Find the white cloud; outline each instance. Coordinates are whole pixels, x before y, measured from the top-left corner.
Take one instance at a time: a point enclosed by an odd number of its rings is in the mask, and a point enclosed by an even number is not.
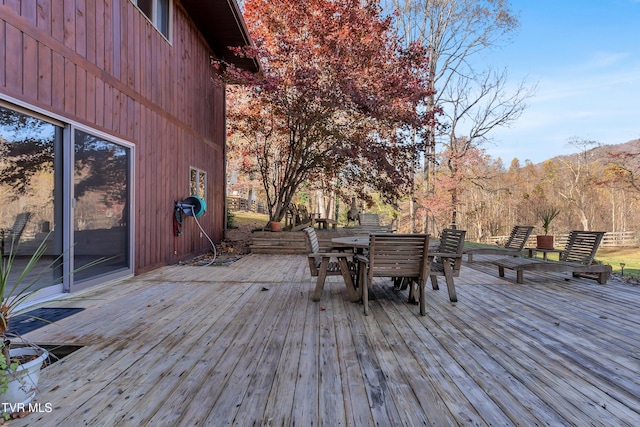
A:
[[[487,152],[494,157],[500,156],[506,161],[516,157],[537,162],[559,155],[573,152],[573,148],[566,145],[571,137],[590,139],[605,144],[623,143],[640,137],[640,46],[638,42],[637,23],[640,0],[588,1],[578,12],[570,2],[549,2],[520,2],[523,9],[522,32],[509,49],[505,49],[497,59],[509,69],[511,79],[519,80],[513,73],[527,74],[527,81],[538,81],[536,95],[527,101],[528,107],[517,121],[510,128],[496,129],[490,136],[495,143],[486,145]],[[552,4],[556,13],[550,17],[541,8]]]
[[[628,53],[618,52],[612,52],[596,51],[592,56],[586,63],[585,66],[589,68],[608,68],[618,64],[622,61],[630,56]]]
[[[558,73],[540,80],[536,96],[528,101],[529,106],[518,121],[510,128],[496,130],[493,136],[496,146],[486,146],[488,153],[495,157],[499,156],[507,161],[514,157],[538,162],[557,155],[571,153],[573,149],[566,146],[568,140],[573,137],[585,138],[598,141],[604,144],[613,144],[622,143],[640,137],[640,68],[627,66],[606,72],[581,71],[577,73]]]

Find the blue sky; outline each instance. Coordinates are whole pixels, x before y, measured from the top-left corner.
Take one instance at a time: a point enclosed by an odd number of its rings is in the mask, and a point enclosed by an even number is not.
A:
[[[566,143],[572,138],[591,140],[604,144],[621,144],[640,137],[640,0],[511,0],[512,11],[519,17],[520,27],[509,44],[491,54],[494,67],[508,69],[509,80],[516,84],[524,79],[531,84],[537,83],[537,89],[533,97],[527,101],[528,107],[519,119],[509,128],[498,129],[493,132],[492,141],[484,147],[492,157],[501,157],[507,166],[515,156],[523,163],[526,158],[536,163],[557,155],[573,153],[577,150]]]

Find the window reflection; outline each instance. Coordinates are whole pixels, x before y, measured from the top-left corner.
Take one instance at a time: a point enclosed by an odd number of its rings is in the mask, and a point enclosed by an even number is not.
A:
[[[46,121],[0,106],[0,251],[5,256],[11,249],[13,243],[13,252],[17,255],[9,277],[9,284],[15,283],[15,279],[24,269],[32,255],[43,240],[48,239],[46,251],[39,264],[31,272],[31,276],[22,281],[23,285],[28,285],[33,281],[37,282],[29,289],[33,290],[53,285],[60,282],[61,268],[49,268],[50,264],[61,254],[61,228],[50,234],[54,224],[61,221],[60,197],[56,190],[56,180],[58,176],[54,167],[54,154],[60,150],[62,139],[62,128]]]
[[[206,200],[206,172],[195,168],[190,168],[190,182],[189,186],[190,196],[197,196],[202,199]]]
[[[76,270],[96,260],[107,259],[92,267],[79,270],[75,274],[75,280],[94,276],[129,267],[128,222],[129,170],[129,150],[126,148],[76,129],[75,136],[74,192],[75,201],[74,216],[74,238],[75,242],[74,253],[74,266]]]

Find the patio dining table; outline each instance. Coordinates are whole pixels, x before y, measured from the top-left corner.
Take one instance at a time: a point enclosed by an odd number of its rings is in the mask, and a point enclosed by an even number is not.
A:
[[[369,248],[370,239],[370,235],[356,235],[354,236],[348,236],[332,238],[331,241],[333,246],[347,249],[348,248],[353,248],[356,254],[363,254],[365,250]],[[359,288],[359,267],[357,262],[356,265],[355,275],[351,278],[357,291]],[[361,289],[359,290],[360,297],[356,301],[361,301]]]
[[[548,260],[548,254],[551,253],[557,253],[559,258],[558,259],[559,261],[563,251],[565,250],[559,249],[551,249],[532,247],[527,247],[529,248],[524,248],[528,250],[528,258],[532,258],[535,257],[536,253],[539,252],[543,254],[543,260],[546,261]]]
[[[354,248],[357,252],[362,253],[365,248],[366,250],[369,246],[370,236],[368,235],[356,235],[354,236],[337,237],[331,239],[332,244],[337,247]]]
[[[369,249],[370,235],[354,235],[356,236],[337,237],[331,239],[332,244],[337,247],[350,247],[355,249],[357,253],[363,253],[365,249]],[[438,247],[440,243],[439,239],[433,239],[429,241],[429,251],[435,251]]]

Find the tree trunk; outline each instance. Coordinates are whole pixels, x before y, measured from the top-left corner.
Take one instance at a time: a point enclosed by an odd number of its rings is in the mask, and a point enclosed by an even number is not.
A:
[[[416,223],[415,202],[415,200],[413,196],[413,190],[409,201],[410,231],[411,233],[415,233],[417,232]]]
[[[456,189],[455,188],[451,190],[451,201],[452,207],[451,228],[456,229],[457,227],[457,213],[458,197],[458,193]]]

